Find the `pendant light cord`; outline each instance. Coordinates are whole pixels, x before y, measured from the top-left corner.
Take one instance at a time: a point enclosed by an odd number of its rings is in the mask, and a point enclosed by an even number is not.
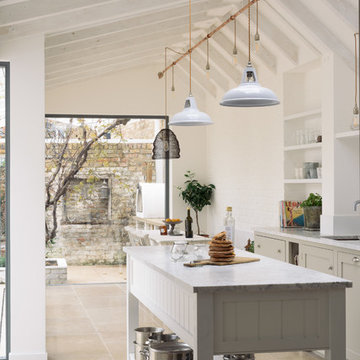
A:
[[[355,108],[358,108],[358,57],[357,50],[357,36],[360,34],[358,33],[354,33],[355,47]]]
[[[165,116],[167,116],[167,72],[165,73],[164,86],[164,96],[165,104],[164,106]],[[167,49],[165,46],[165,58],[164,60],[165,64],[165,68],[167,65]]]
[[[191,50],[191,0],[189,0],[189,91],[190,97],[192,94],[192,84],[191,77],[192,79],[191,68],[192,57]]]
[[[258,34],[258,0],[256,3],[256,34]]]
[[[248,59],[249,65],[251,62],[251,48],[250,50],[251,43],[250,26],[250,15],[251,17],[250,10],[251,6],[250,5],[250,0],[248,0],[248,31]]]

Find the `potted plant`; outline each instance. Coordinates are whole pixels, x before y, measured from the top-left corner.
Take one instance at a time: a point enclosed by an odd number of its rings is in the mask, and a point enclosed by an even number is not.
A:
[[[322,213],[322,196],[317,193],[311,193],[306,200],[302,202],[300,206],[304,209],[304,228],[307,230],[313,230],[315,231],[320,229],[320,216]]]
[[[177,187],[180,192],[179,196],[181,196],[185,203],[189,205],[195,212],[196,221],[197,227],[197,232],[200,236],[200,231],[199,220],[198,215],[206,205],[211,205],[211,202],[210,202],[213,191],[216,187],[212,184],[206,185],[201,185],[195,178],[195,174],[189,171],[184,174],[186,180],[183,187]]]

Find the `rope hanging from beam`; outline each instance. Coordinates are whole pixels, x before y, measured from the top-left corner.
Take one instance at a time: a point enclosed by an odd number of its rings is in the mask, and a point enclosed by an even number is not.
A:
[[[192,56],[191,55],[192,52],[204,42],[211,38],[213,35],[219,31],[225,26],[232,21],[233,21],[242,13],[253,5],[259,1],[260,0],[251,0],[248,4],[232,15],[226,20],[212,31],[210,32],[202,39],[197,43],[191,47],[174,61],[163,69],[162,71],[158,72],[158,78],[161,79],[167,71],[173,67],[180,61],[186,57],[188,55]]]

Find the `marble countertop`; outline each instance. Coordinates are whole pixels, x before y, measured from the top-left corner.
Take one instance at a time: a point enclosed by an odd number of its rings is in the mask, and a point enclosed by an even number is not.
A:
[[[287,238],[291,238],[297,240],[301,240],[323,245],[334,247],[346,250],[354,250],[360,252],[360,240],[341,240],[343,241],[329,239],[324,237],[320,235],[320,232],[314,231],[307,231],[303,229],[295,228],[280,228],[270,227],[268,228],[256,228],[254,231],[255,233],[267,235],[282,236]]]
[[[272,259],[243,251],[237,250],[235,255],[260,258],[260,261],[250,263],[225,266],[206,266],[191,268],[183,266],[183,262],[174,262],[170,260],[170,246],[154,247],[128,247],[124,248],[125,252],[132,257],[147,264],[149,266],[162,273],[169,278],[180,283],[196,292],[209,291],[213,292],[221,290],[263,291],[274,290],[279,291],[292,289],[299,290],[319,288],[342,287],[352,287],[352,282],[340,278]]]

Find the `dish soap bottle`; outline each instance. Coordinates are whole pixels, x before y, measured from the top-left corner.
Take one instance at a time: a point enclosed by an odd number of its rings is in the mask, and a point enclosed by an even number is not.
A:
[[[190,209],[188,206],[187,211],[187,216],[185,220],[185,238],[193,238],[193,234],[192,225],[193,220],[190,214]]]
[[[224,223],[226,235],[227,240],[234,242],[235,238],[235,220],[232,215],[232,207],[228,206],[226,209],[226,213],[224,221]]]

